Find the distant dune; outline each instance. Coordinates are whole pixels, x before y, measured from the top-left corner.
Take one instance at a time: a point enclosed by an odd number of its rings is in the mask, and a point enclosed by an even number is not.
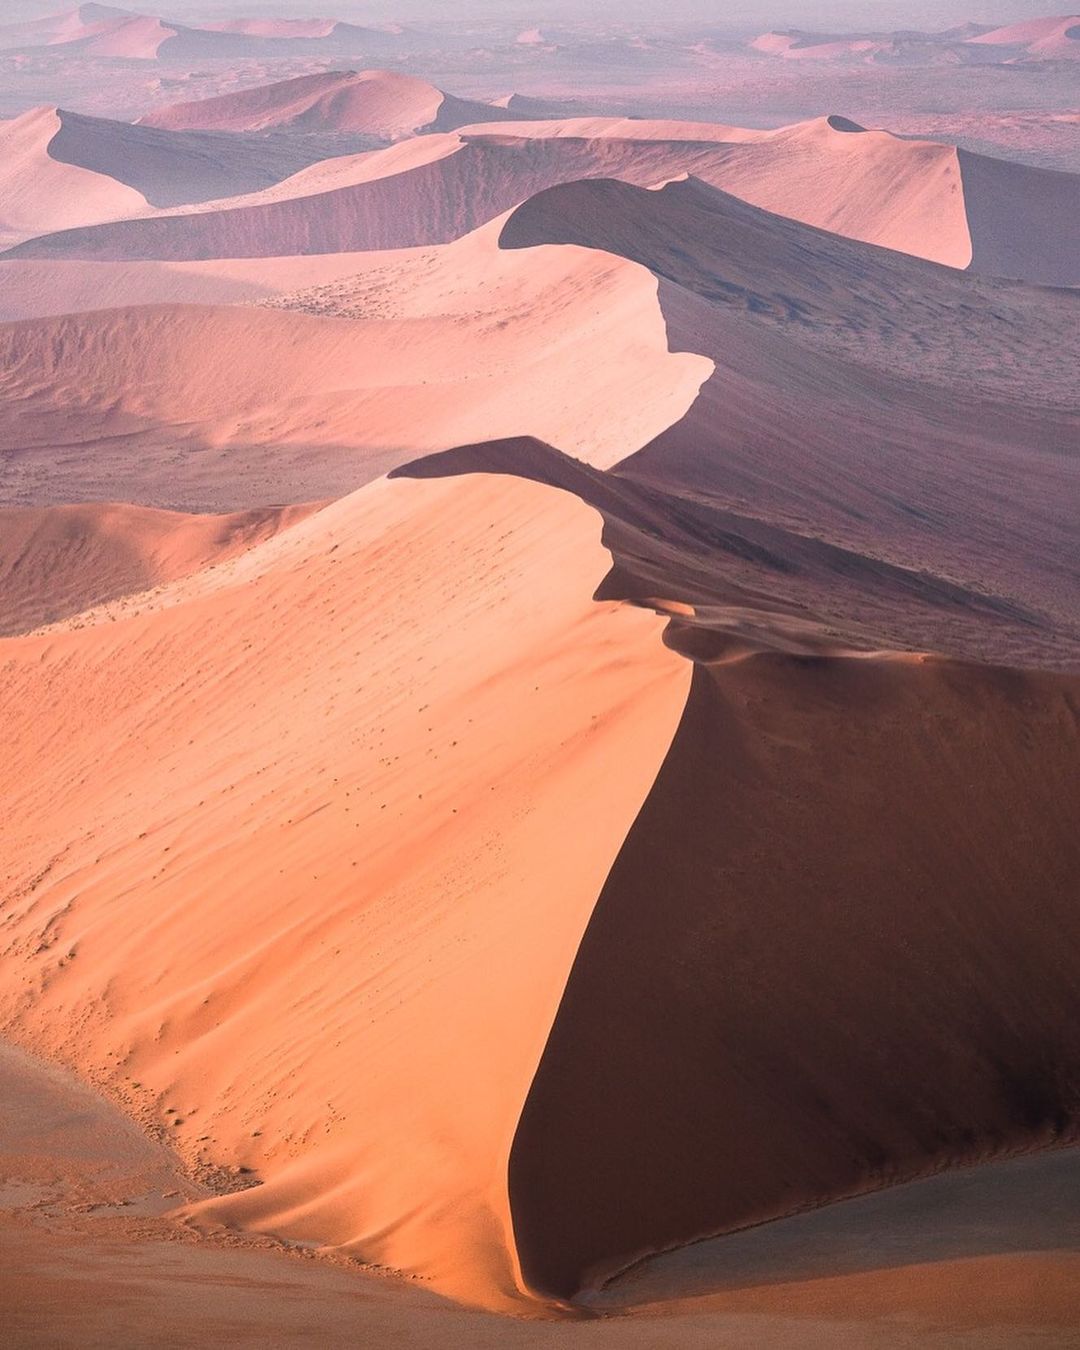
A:
[[[734,529],[733,551],[697,546],[695,605],[718,606],[716,622],[736,640],[744,616],[722,600],[730,588],[759,592],[742,554],[771,562],[771,614],[795,618],[794,647],[821,645],[824,630],[855,646],[944,651],[976,660],[1014,660],[1058,666],[1080,655],[1079,573],[1070,548],[1080,479],[1072,448],[1080,431],[1075,373],[1078,295],[1002,285],[847,241],[770,216],[698,183],[674,183],[655,193],[612,182],[573,184],[550,190],[520,208],[503,227],[503,245],[528,249],[544,241],[589,245],[634,259],[661,277],[660,298],[673,348],[707,355],[716,367],[684,419],[622,465],[620,472],[658,490],[675,490],[702,503],[687,525],[712,540]],[[781,529],[759,531],[756,519]]]
[[[356,132],[391,141],[423,132],[452,130],[469,123],[504,120],[508,109],[453,97],[422,80],[403,74],[384,71],[329,71],[199,101],[160,108],[140,119],[141,124],[170,129],[194,129],[238,132],[288,128],[293,131]]]
[[[972,37],[968,41],[973,45],[1018,48],[1027,54],[1045,59],[1080,58],[1080,14],[1024,21]]]
[[[1080,57],[1080,16],[1035,18],[995,29],[973,24],[941,32],[885,31],[831,34],[794,30],[766,32],[749,41],[750,51],[790,61],[804,61],[813,63],[860,62],[917,66],[926,64],[1003,63],[1054,61]]]
[[[544,188],[579,178],[615,177],[645,187],[688,173],[768,210],[857,239],[961,268],[1052,285],[1080,284],[1080,176],[994,161],[934,142],[906,140],[833,116],[769,132],[664,122],[636,124],[626,119],[480,125],[368,155],[327,160],[260,194],[216,202],[213,209],[46,235],[18,247],[15,257],[184,260],[397,248],[449,242]]]
[[[62,131],[62,117],[56,108],[38,108],[12,121],[0,122],[0,190],[3,194],[0,210],[0,241],[11,243],[25,237],[68,226],[145,214],[150,206],[144,195],[134,188],[94,170],[56,160],[49,153],[49,145]]]
[[[74,10],[39,20],[0,26],[0,50],[33,50],[46,47],[62,55],[91,58],[178,62],[297,55],[336,55],[380,50],[396,44],[398,35],[388,28],[366,27],[333,20],[243,19],[199,26],[88,2]]]
[[[250,511],[228,516],[192,516],[135,506],[103,503],[24,509],[0,509],[0,636],[63,619],[119,597],[158,586],[228,559],[302,518],[308,508],[294,507]]]
[[[41,107],[0,125],[0,180],[5,193],[0,212],[0,239],[9,243],[56,227],[61,222],[93,222],[149,213],[155,208],[199,203],[239,191],[252,192],[288,178],[326,153],[322,145],[249,136],[225,137],[196,132],[166,132],[83,115],[56,107]]]

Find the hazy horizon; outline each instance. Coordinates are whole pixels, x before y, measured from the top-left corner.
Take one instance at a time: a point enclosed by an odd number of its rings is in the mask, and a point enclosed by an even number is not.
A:
[[[531,24],[587,19],[592,22],[605,20],[664,24],[701,22],[712,28],[781,27],[869,29],[907,27],[941,30],[966,22],[1000,24],[1054,14],[1054,6],[1037,0],[883,0],[735,0],[719,14],[711,0],[669,0],[660,16],[653,0],[627,0],[593,5],[584,17],[576,0],[545,0],[539,4],[518,0],[464,0],[454,7],[461,21],[521,22]],[[114,6],[189,21],[238,16],[331,17],[359,23],[391,20],[452,22],[445,6],[426,0],[267,0],[149,0],[144,5],[135,1]],[[7,22],[39,17],[78,7],[60,0],[8,0]]]

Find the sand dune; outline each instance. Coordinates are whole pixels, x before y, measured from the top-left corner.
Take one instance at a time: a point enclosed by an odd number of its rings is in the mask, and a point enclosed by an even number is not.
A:
[[[996,28],[973,24],[938,32],[902,31],[891,32],[823,33],[794,30],[766,32],[748,42],[749,51],[786,60],[816,63],[861,62],[909,65],[945,64],[958,65],[973,61],[1009,64],[1019,62],[1069,59],[1080,55],[1080,16],[1031,19]]]
[[[149,205],[145,197],[133,187],[91,169],[58,161],[49,154],[50,143],[62,133],[62,115],[54,108],[38,108],[12,121],[0,122],[0,241],[10,244],[23,237],[80,224],[145,214]]]
[[[245,19],[194,25],[89,2],[72,11],[43,19],[0,26],[0,50],[15,50],[48,47],[66,55],[180,63],[211,59],[359,53],[379,50],[396,44],[397,36],[390,28],[365,27],[334,20]]]
[[[665,752],[686,695],[688,666],[661,644],[655,617],[589,599],[606,568],[594,514],[562,493],[501,478],[373,484],[231,563],[65,629],[0,643],[4,688],[4,871],[11,879],[0,1019],[21,1042],[70,1063],[168,1134],[202,1180],[235,1191],[238,1166],[251,1168],[264,1184],[203,1205],[192,1221],[236,1223],[326,1243],[423,1276],[434,1288],[498,1307],[518,1298],[506,1194],[505,1157],[576,944],[609,866]],[[66,749],[47,765],[38,747],[62,733]]]
[[[150,589],[233,557],[302,518],[308,508],[295,507],[257,510],[226,516],[193,516],[119,504],[90,504],[47,508],[0,510],[0,635],[30,630],[126,595]]]
[[[0,239],[9,243],[62,226],[149,214],[153,207],[206,201],[237,190],[254,191],[293,175],[320,155],[321,147],[250,137],[216,137],[201,133],[170,133],[82,115],[62,109],[42,107],[0,125]]]
[[[42,504],[101,497],[204,510],[336,496],[429,449],[526,430],[600,463],[613,463],[680,419],[713,368],[707,359],[670,352],[654,276],[626,261],[579,249],[500,251],[495,227],[439,252],[371,257],[350,285],[301,297],[293,303],[309,313],[219,307],[147,306],[6,325],[0,329],[0,444],[8,451],[0,491],[6,504]],[[320,311],[363,315],[359,320],[317,316]]]
[[[327,254],[286,258],[218,260],[204,262],[154,263],[7,260],[0,271],[0,322],[12,320],[145,304],[175,303],[208,305],[263,301],[287,293],[344,282],[370,266],[370,254]]]
[[[987,45],[1021,48],[1025,53],[1045,59],[1080,58],[1080,15],[1029,20],[995,29],[968,39],[970,45]]]
[[[287,128],[292,131],[358,132],[390,141],[428,131],[449,131],[465,124],[506,119],[507,109],[450,96],[425,81],[401,73],[373,70],[365,71],[328,71],[194,102],[182,103],[160,108],[140,119],[141,124],[170,129],[195,129],[237,132]]]
[[[680,1252],[641,1267],[603,1296],[606,1321],[569,1325],[564,1321],[498,1318],[451,1303],[412,1283],[289,1254],[275,1244],[232,1233],[184,1243],[158,1211],[197,1189],[160,1142],[148,1138],[83,1084],[39,1061],[3,1046],[0,1050],[0,1082],[6,1099],[20,1106],[0,1117],[0,1151],[5,1159],[6,1193],[39,1198],[38,1205],[0,1212],[5,1255],[0,1284],[9,1333],[22,1345],[52,1349],[60,1339],[133,1350],[159,1339],[163,1324],[177,1345],[231,1342],[245,1346],[354,1345],[359,1325],[372,1341],[420,1350],[437,1345],[482,1350],[564,1347],[572,1341],[654,1350],[656,1345],[744,1350],[749,1336],[782,1350],[900,1350],[916,1341],[925,1350],[953,1350],[968,1343],[983,1350],[1016,1350],[1017,1344],[1066,1345],[1074,1322],[1072,1293],[1077,1257],[1071,1250],[1077,1202],[1076,1151],[1059,1151],[942,1177]]]
[[[644,187],[690,173],[757,206],[842,235],[950,265],[1043,284],[1080,284],[1080,177],[988,159],[935,142],[902,139],[835,115],[771,132],[675,123],[600,119],[480,125],[376,154],[336,159],[305,170],[261,195],[215,202],[212,210],[59,233],[25,243],[20,256],[168,260],[380,249],[449,242],[548,186],[579,178],[615,177]]]
[[[186,205],[259,190],[292,176],[323,156],[323,147],[281,137],[223,136],[187,131],[168,131],[84,116],[57,108],[59,130],[46,147],[50,158],[97,172],[136,189],[155,207]]]
[[[1080,868],[1074,833],[1077,680],[924,661],[822,661],[760,657],[696,669],[693,693],[673,749],[607,883],[583,941],[515,1140],[509,1188],[523,1273],[530,1284],[553,1296],[569,1297],[648,1253],[937,1169],[1076,1133],[1070,1086],[1080,1049],[1068,1014],[1080,945],[1070,883]],[[684,846],[691,818],[696,848]]]
[[[0,324],[0,1097],[1,1300],[26,1345],[190,1343],[288,1344],[521,1345],[885,1347],[1066,1345],[1076,1325],[1080,812],[1080,457],[1080,180],[869,130],[838,114],[774,131],[612,116],[523,121],[400,75],[333,72],[170,109],[134,127],[45,109],[0,126],[0,236],[0,312],[31,317]],[[243,19],[198,29],[90,5],[22,32],[77,58],[290,61],[401,38],[324,20]],[[1068,19],[991,32],[958,29],[935,44],[950,64],[1051,60],[1073,40]],[[786,35],[761,50],[798,59],[907,62],[919,35]],[[325,133],[394,143],[277,172]],[[651,38],[580,39],[637,61]]]
[[[40,46],[65,48],[85,56],[154,59],[163,43],[178,31],[157,18],[105,5],[86,3],[71,11],[59,13],[42,19],[0,26],[0,49],[34,48]]]
[[[1074,507],[1080,493],[1073,447],[1080,427],[1075,382],[1077,295],[1004,285],[861,246],[766,215],[700,184],[677,183],[652,193],[616,183],[583,183],[550,190],[519,209],[503,227],[503,245],[529,247],[554,241],[599,247],[639,261],[661,277],[660,297],[673,347],[710,357],[716,369],[685,418],[622,467],[641,481],[745,518],[762,518],[790,532],[786,541],[762,540],[778,558],[770,591],[801,602],[797,610],[859,645],[942,650],[970,658],[1060,664],[1080,653],[1077,601],[1080,574],[1071,561]],[[877,568],[901,568],[884,586],[893,599],[933,578],[965,590],[929,608],[882,605]],[[811,582],[785,553],[807,536],[845,551]],[[699,545],[701,593],[693,597],[706,604],[717,558]],[[710,538],[731,523],[704,515],[699,528]],[[993,610],[993,637],[982,621]]]

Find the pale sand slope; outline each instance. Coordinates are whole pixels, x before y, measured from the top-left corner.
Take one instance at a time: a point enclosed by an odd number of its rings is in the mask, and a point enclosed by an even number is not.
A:
[[[371,265],[366,254],[326,254],[264,259],[233,259],[173,263],[10,260],[0,265],[0,322],[143,304],[181,303],[206,305],[257,302],[295,291],[342,282]]]
[[[505,1181],[511,1138],[584,924],[669,743],[686,697],[689,667],[661,643],[653,615],[590,600],[607,566],[593,513],[563,493],[495,477],[430,484],[377,482],[236,559],[156,594],[39,634],[1,642],[5,909],[0,1021],[8,1034],[100,1083],[138,1117],[166,1129],[198,1177],[211,1165],[249,1166],[265,1184],[204,1206],[194,1221],[235,1223],[337,1247],[413,1273],[461,1299],[508,1307],[518,1296]]]
[[[392,141],[422,132],[451,130],[468,123],[506,120],[508,109],[450,96],[426,81],[398,72],[368,70],[360,71],[326,71],[191,102],[180,103],[159,108],[139,120],[141,125],[172,129],[201,129],[236,133],[286,128],[294,132],[358,132]]]
[[[254,510],[227,516],[193,516],[115,503],[0,510],[0,634],[6,635],[53,622],[130,593],[148,590],[236,555],[300,519],[313,508],[295,507]]]
[[[61,132],[61,120],[57,109],[39,107],[11,121],[0,122],[0,244],[9,245],[25,237],[70,226],[146,214],[149,205],[145,197],[135,189],[104,174],[53,159],[48,152],[49,143]]]
[[[578,178],[616,177],[645,187],[688,173],[765,209],[844,235],[953,266],[1054,285],[1080,283],[1080,177],[957,152],[954,146],[900,138],[833,116],[766,133],[688,123],[643,123],[614,119],[480,125],[376,153],[326,161],[261,194],[224,200],[200,211],[85,230],[70,230],[31,241],[19,248],[18,256],[169,260],[400,247],[443,242],[459,237],[543,188]]]
[[[1057,60],[1080,57],[1080,15],[1074,15],[1028,20],[994,30],[968,39],[969,44],[1014,47],[1036,58]]]
[[[0,1233],[5,1252],[0,1289],[7,1333],[25,1347],[77,1348],[217,1345],[266,1346],[388,1344],[426,1350],[444,1346],[501,1347],[731,1347],[765,1343],[783,1350],[853,1347],[864,1350],[1050,1347],[1067,1344],[1075,1321],[1067,1283],[1075,1265],[1076,1155],[1056,1153],[945,1177],[662,1258],[615,1285],[604,1297],[605,1312],[647,1302],[631,1316],[583,1323],[506,1320],[452,1305],[411,1284],[300,1257],[263,1240],[234,1234],[193,1242],[176,1242],[177,1229],[155,1212],[176,1202],[171,1193],[193,1189],[166,1154],[85,1087],[56,1070],[6,1047],[0,1050],[0,1087],[18,1109],[0,1115],[0,1156],[6,1180],[0,1195]]]
[[[757,211],[698,183],[675,183],[653,193],[611,182],[567,185],[537,196],[508,219],[501,238],[507,248],[559,241],[617,252],[650,268],[661,278],[660,298],[673,347],[709,356],[716,368],[685,418],[620,467],[620,475],[687,500],[680,511],[698,537],[695,602],[714,603],[718,540],[732,530],[771,560],[767,593],[842,633],[852,645],[941,650],[970,658],[1059,666],[1080,657],[1080,574],[1074,547],[1080,468],[1074,451],[1080,432],[1077,382],[1080,296],[1072,292],[1009,286],[854,244]],[[744,568],[738,584],[760,595],[762,581]],[[725,575],[738,575],[738,556],[722,557]]]
[[[0,328],[0,445],[8,451],[0,494],[5,504],[40,504],[102,498],[231,510],[242,504],[321,499],[347,491],[421,452],[525,429],[602,464],[616,461],[680,419],[713,368],[706,358],[670,353],[654,276],[631,263],[585,249],[546,248],[523,253],[499,249],[498,224],[442,251],[369,258],[350,298],[362,293],[367,318],[355,321],[252,309],[150,306],[7,325]]]

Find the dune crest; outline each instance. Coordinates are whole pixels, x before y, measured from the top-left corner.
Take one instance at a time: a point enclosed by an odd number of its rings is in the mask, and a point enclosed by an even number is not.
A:
[[[322,72],[206,99],[159,108],[139,119],[142,125],[171,129],[193,129],[238,132],[278,130],[364,133],[388,142],[428,131],[450,131],[464,124],[505,119],[508,110],[449,95],[423,80],[397,72],[366,70]]]
[[[0,385],[5,395],[0,444],[13,451],[0,492],[8,505],[105,496],[203,510],[341,495],[419,453],[525,430],[599,463],[613,463],[681,419],[713,368],[709,359],[670,350],[655,277],[631,263],[583,249],[545,248],[528,254],[500,249],[495,227],[434,253],[358,259],[355,278],[286,302],[298,310],[153,305],[0,326]],[[67,446],[63,470],[54,462],[60,445]],[[402,399],[411,410],[406,428],[401,424]],[[163,371],[159,352],[168,349],[171,359]]]
[[[0,243],[10,245],[23,238],[71,226],[146,214],[150,205],[139,191],[100,172],[59,161],[49,154],[50,146],[63,130],[61,113],[55,107],[36,108],[9,122],[0,122]]]
[[[607,565],[594,514],[570,497],[536,485],[482,477],[441,483],[375,483],[234,560],[135,603],[0,645],[5,697],[5,873],[13,878],[0,1013],[7,1034],[76,1068],[169,1137],[201,1180],[231,1193],[199,1206],[191,1222],[234,1224],[328,1245],[416,1274],[459,1299],[507,1308],[520,1299],[505,1188],[510,1141],[581,931],[613,859],[663,757],[686,697],[688,666],[660,643],[656,617],[590,598]],[[70,748],[49,771],[35,749],[53,724]],[[263,1184],[246,1190],[240,1166]]]
[[[199,211],[44,235],[14,250],[14,257],[173,260],[399,248],[450,242],[488,222],[538,192],[572,180],[610,177],[643,187],[689,175],[771,212],[841,235],[950,266],[1044,284],[1080,285],[1080,177],[957,151],[954,145],[896,137],[835,114],[767,132],[692,123],[595,118],[485,123],[408,141],[381,152],[327,160],[257,195],[222,199]]]

